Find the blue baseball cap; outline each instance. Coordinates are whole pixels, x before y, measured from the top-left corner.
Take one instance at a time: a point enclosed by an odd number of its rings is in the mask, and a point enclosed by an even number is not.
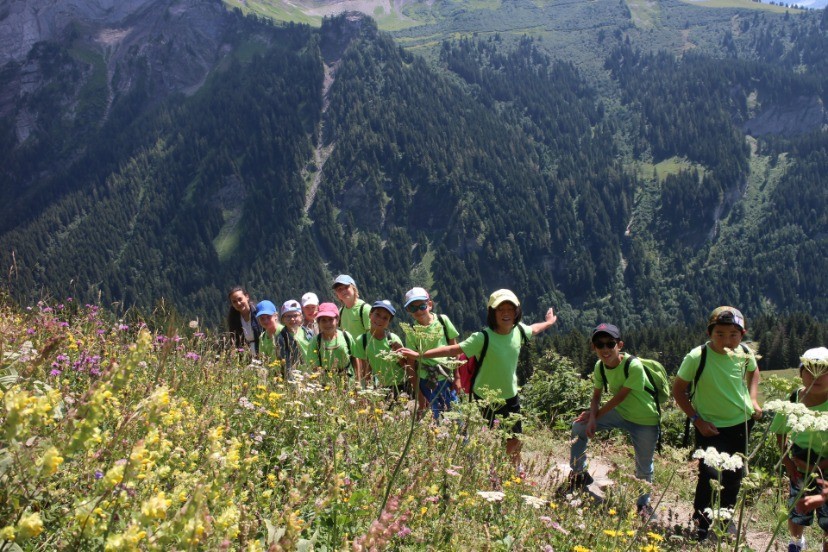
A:
[[[272,315],[276,314],[277,310],[275,306],[271,301],[267,300],[263,300],[256,305],[256,316],[257,318],[263,315]]]
[[[392,316],[396,316],[396,310],[389,300],[378,300],[373,303],[371,310],[373,310],[377,308],[381,308],[387,310]]]
[[[331,288],[335,288],[339,285],[344,285],[349,286],[351,285],[356,286],[355,280],[351,276],[343,274],[339,274],[336,278]]]

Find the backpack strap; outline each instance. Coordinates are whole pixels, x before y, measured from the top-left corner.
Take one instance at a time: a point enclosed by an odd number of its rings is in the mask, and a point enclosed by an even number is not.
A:
[[[322,365],[322,334],[320,333],[316,335],[317,347],[317,352],[319,364],[320,368]]]
[[[363,351],[366,351],[367,349],[368,336],[367,332],[362,334],[361,339]]]
[[[608,391],[608,381],[606,376],[605,367],[603,361],[599,361],[599,367],[600,373],[603,383],[603,390],[606,394]]]
[[[437,315],[437,318],[440,323],[442,327],[446,343],[448,344],[449,340],[447,323],[444,319],[445,315],[439,314],[441,315]]]
[[[484,342],[479,355],[476,359],[477,368],[472,376],[470,386],[470,390],[473,392],[474,387],[477,376],[481,369],[488,349],[489,343],[489,336],[485,327],[482,330]]]
[[[365,327],[364,316],[364,311],[367,306],[367,303],[363,303],[360,308],[360,314],[359,319],[364,331],[369,329]]]
[[[697,370],[693,380],[693,384],[691,389],[688,395],[688,399],[692,401],[692,397],[693,398],[697,389],[698,383],[701,376],[704,370],[706,364],[707,354],[707,344],[705,343],[702,347],[702,349]]]

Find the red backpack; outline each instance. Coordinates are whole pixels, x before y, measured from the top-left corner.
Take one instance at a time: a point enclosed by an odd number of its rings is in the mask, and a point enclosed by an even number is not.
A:
[[[475,380],[480,368],[483,364],[489,343],[489,336],[487,330],[489,328],[483,328],[482,332],[484,341],[479,357],[469,357],[462,352],[457,359],[464,361],[457,369],[463,391],[467,394],[471,396]],[[528,340],[524,328],[518,324],[517,327],[521,335],[521,346]]]

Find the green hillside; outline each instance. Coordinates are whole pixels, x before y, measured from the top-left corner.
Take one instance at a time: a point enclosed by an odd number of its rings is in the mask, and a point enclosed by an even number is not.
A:
[[[516,289],[532,318],[551,303],[560,311],[562,328],[585,327],[607,316],[628,327],[697,322],[714,304],[736,303],[750,314],[805,311],[821,319],[828,316],[827,192],[819,177],[828,165],[828,138],[815,114],[824,118],[826,26],[824,13],[787,15],[727,8],[708,10],[678,2],[660,2],[653,26],[645,30],[627,4],[584,2],[553,12],[547,3],[521,2],[470,4],[434,3],[442,15],[420,26],[385,34],[371,20],[353,15],[324,20],[320,28],[292,24],[281,27],[228,12],[223,39],[228,52],[195,94],[159,95],[157,74],[137,60],[118,69],[132,87],[101,104],[102,55],[80,36],[34,49],[29,65],[9,64],[0,75],[0,84],[17,82],[35,66],[48,82],[1,120],[0,255],[12,294],[26,301],[44,294],[94,298],[147,309],[162,297],[178,310],[219,324],[228,287],[243,282],[257,298],[288,299],[313,288],[324,297],[334,273],[353,273],[366,299],[382,296],[396,300],[413,284],[430,282],[440,308],[465,330],[481,325],[484,299],[493,288]],[[28,113],[39,114],[30,137],[19,142],[15,122]],[[521,33],[532,22],[544,32]]]

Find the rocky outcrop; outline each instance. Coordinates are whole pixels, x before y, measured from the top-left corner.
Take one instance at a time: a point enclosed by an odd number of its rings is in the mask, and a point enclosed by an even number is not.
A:
[[[38,42],[52,40],[61,35],[72,22],[81,21],[99,25],[115,25],[145,5],[152,4],[155,0],[10,0],[0,7],[0,66],[12,61],[20,61],[26,57],[34,44]]]
[[[777,105],[764,106],[760,114],[744,123],[743,128],[744,132],[753,136],[773,135],[794,136],[822,129],[828,122],[828,113],[821,99],[817,96],[799,97],[784,105]]]

